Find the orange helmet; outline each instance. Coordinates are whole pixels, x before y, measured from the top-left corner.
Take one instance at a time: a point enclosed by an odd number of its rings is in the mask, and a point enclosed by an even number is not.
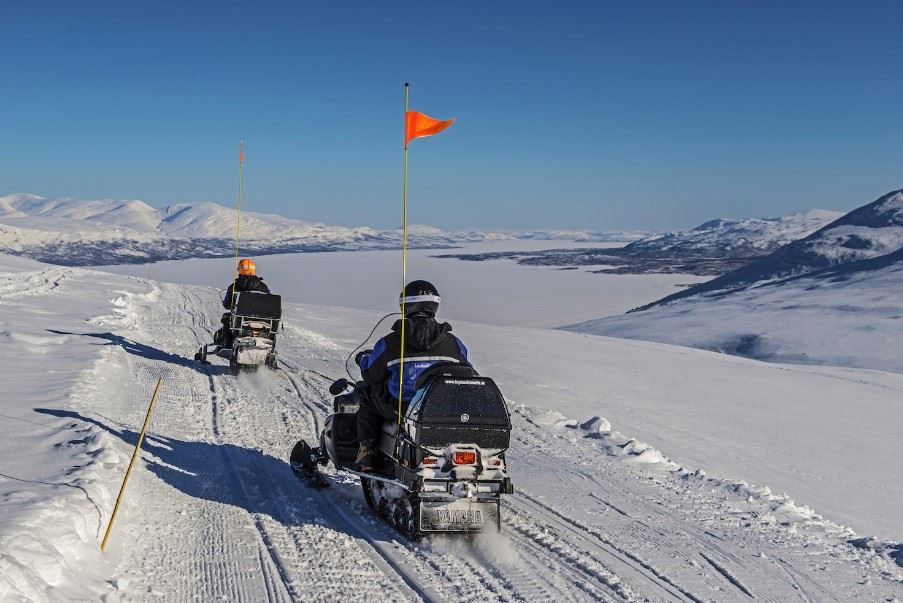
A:
[[[245,258],[240,261],[238,265],[238,273],[241,275],[256,275],[256,266],[253,260],[249,258]]]

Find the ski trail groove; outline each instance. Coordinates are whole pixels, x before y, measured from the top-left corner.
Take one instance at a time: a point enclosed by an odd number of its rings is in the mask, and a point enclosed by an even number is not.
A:
[[[42,295],[50,292],[60,286],[62,282],[76,272],[76,269],[54,268],[56,267],[33,272],[14,273],[0,277],[0,301],[35,295]]]
[[[550,519],[579,538],[588,541],[597,541],[597,547],[610,556],[618,559],[644,574],[649,578],[651,583],[656,583],[672,596],[684,597],[694,603],[705,603],[702,599],[682,587],[653,565],[630,551],[618,545],[596,530],[583,525],[579,522],[562,514],[521,489],[517,502],[512,502],[512,505],[525,504],[533,507],[541,515]]]
[[[220,393],[217,388],[215,379],[210,366],[205,366],[205,371],[209,384],[211,403],[211,420],[212,432],[221,456],[226,467],[230,469],[229,476],[235,490],[239,492],[246,508],[251,508],[251,499],[246,486],[237,469],[237,464],[224,444],[219,423],[219,403]],[[301,597],[293,585],[283,561],[276,550],[272,539],[258,514],[250,513],[251,517],[269,561],[275,569],[283,586],[293,601],[300,601]],[[271,580],[265,580],[268,600],[276,601],[275,592]],[[261,552],[260,556],[262,572],[265,576],[270,573]],[[197,331],[192,328],[192,332],[198,340],[198,345],[202,345],[206,340],[199,337]]]
[[[723,567],[703,552],[699,552],[700,556],[707,562],[721,575],[731,584],[751,598],[756,598],[749,588],[747,587],[734,575],[730,571]]]

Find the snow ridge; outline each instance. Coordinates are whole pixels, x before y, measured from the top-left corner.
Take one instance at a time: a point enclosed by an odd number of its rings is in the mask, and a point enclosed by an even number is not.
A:
[[[207,202],[173,205],[158,210],[139,200],[78,200],[67,198],[50,199],[30,194],[0,195],[0,252],[26,256],[50,263],[82,266],[121,263],[140,263],[161,260],[229,256],[234,249],[236,210]],[[242,247],[247,253],[265,254],[339,250],[394,249],[401,245],[401,229],[379,230],[367,227],[341,227],[287,218],[273,214],[242,212]],[[588,231],[537,231],[525,233],[502,231],[445,231],[426,225],[408,225],[409,246],[424,248],[448,248],[462,243],[523,238],[548,240],[577,237],[585,241],[633,240],[638,233],[604,233]]]
[[[817,271],[823,271],[826,278],[863,271],[870,271],[896,262],[903,247],[903,189],[886,194],[875,201],[850,212],[811,234],[781,247],[766,257],[717,278],[664,298],[641,309],[701,294],[717,292],[722,294],[767,284],[774,284],[805,275],[816,276]]]
[[[843,213],[827,210],[816,209],[783,217],[736,219],[732,220],[720,218],[706,222],[690,230],[664,233],[647,237],[626,246],[624,251],[637,254],[661,254],[666,253],[682,255],[714,253],[725,254],[732,257],[746,256],[754,257],[806,236],[840,217]]]

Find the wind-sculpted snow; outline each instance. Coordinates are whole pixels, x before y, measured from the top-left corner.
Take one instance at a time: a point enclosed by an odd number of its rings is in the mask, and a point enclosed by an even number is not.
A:
[[[415,543],[402,538],[364,505],[356,477],[327,470],[328,490],[310,490],[293,477],[286,458],[297,438],[314,439],[332,405],[325,389],[381,313],[287,303],[278,345],[283,368],[233,376],[222,362],[203,367],[189,359],[199,344],[208,341],[221,312],[216,291],[68,268],[53,288],[58,269],[0,257],[0,291],[20,286],[20,296],[0,300],[0,367],[17,378],[6,381],[0,414],[0,599],[13,601],[100,600],[161,601],[677,601],[892,600],[903,589],[903,568],[896,561],[901,546],[889,537],[901,485],[892,481],[896,430],[886,414],[896,412],[903,384],[897,375],[768,365],[689,349],[542,330],[455,323],[481,373],[495,377],[509,401],[514,429],[507,459],[517,491],[503,502],[503,531],[472,538],[429,538]],[[97,549],[154,383],[162,375],[164,382],[141,457],[132,476],[106,554]],[[855,410],[842,404],[856,398]]]
[[[226,257],[234,253],[236,211],[213,203],[177,204],[158,210],[138,200],[98,200],[50,199],[28,194],[0,196],[0,252],[22,255],[50,263],[72,266],[84,266],[194,258]],[[401,247],[401,229],[379,230],[367,227],[347,228],[303,221],[270,214],[242,212],[241,220],[242,249],[255,255],[349,250],[392,249]],[[423,225],[408,225],[408,245],[417,248],[449,248],[463,243],[510,239],[559,239],[576,237],[583,241],[623,241],[637,238],[637,233],[603,233],[588,231],[535,231],[526,233],[483,231],[446,231]]]

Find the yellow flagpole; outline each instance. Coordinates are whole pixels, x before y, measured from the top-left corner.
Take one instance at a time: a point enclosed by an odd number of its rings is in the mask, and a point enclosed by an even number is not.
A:
[[[102,552],[104,551],[114,522],[129,478],[134,464],[139,454],[142,442],[144,438],[163,378],[159,377],[151,399],[139,437],[135,447],[116,501],[114,507],[113,511],[100,547]]]
[[[403,235],[402,239],[403,247],[402,276],[401,331],[399,375],[398,414],[398,424],[400,425],[402,421],[402,402],[404,378],[405,330],[405,310],[404,289],[406,285],[407,233],[406,234],[407,218],[407,188],[408,154],[407,142],[405,142],[404,149],[403,190]],[[405,129],[407,125],[407,113],[409,109],[409,83],[405,82]]]
[[[239,186],[237,202],[237,214],[236,231],[235,252],[234,271],[232,291],[230,302],[230,307],[234,306],[236,293],[235,291],[238,274],[239,248],[240,230],[240,220],[241,204],[243,189],[243,163],[244,159],[243,144],[243,139],[240,143],[239,180]]]

